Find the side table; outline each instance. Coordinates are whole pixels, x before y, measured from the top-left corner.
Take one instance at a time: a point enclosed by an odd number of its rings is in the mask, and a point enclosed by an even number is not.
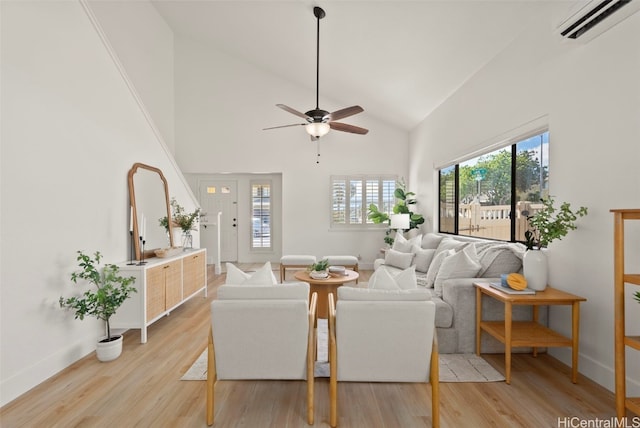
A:
[[[577,383],[578,362],[579,326],[579,305],[585,298],[548,287],[543,291],[539,291],[534,295],[527,295],[509,294],[494,288],[488,283],[474,283],[476,290],[476,354],[481,355],[481,332],[485,331],[505,345],[505,375],[506,383],[510,385],[511,377],[511,355],[512,347],[533,347],[533,356],[537,355],[537,347],[572,347],[572,370],[571,379],[573,383]],[[545,305],[572,305],[572,337],[568,338],[542,325],[538,321],[539,307]],[[504,303],[505,311],[504,321],[482,321],[482,294],[484,294]],[[533,321],[512,321],[512,309],[513,305],[529,305],[533,307]]]
[[[294,274],[295,279],[306,282],[310,284],[310,296],[315,292],[318,296],[317,305],[317,318],[328,318],[328,294],[333,293],[336,300],[337,288],[347,282],[356,281],[359,277],[359,273],[351,270],[347,269],[344,275],[330,274],[329,278],[321,279],[315,279],[310,277],[309,272],[305,271],[299,271]]]

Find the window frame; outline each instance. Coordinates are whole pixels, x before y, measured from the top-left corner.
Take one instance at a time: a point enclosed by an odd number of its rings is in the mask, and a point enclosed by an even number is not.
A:
[[[249,250],[253,252],[268,251],[273,251],[274,247],[273,242],[273,185],[272,180],[250,180],[249,185],[249,197],[250,201],[249,208],[249,215],[251,226],[249,236]],[[254,199],[253,190],[254,186],[269,187],[269,213],[268,217],[269,221],[269,246],[254,246],[254,229],[253,222],[255,217],[254,214]],[[261,216],[259,218],[261,219],[265,216]],[[264,197],[260,198],[264,200]],[[260,238],[264,238],[262,235]]]
[[[532,138],[546,134],[547,154],[546,160],[543,155],[540,160],[541,164],[541,177],[546,167],[546,177],[540,179],[548,184],[546,188],[540,187],[541,197],[543,192],[548,196],[549,164],[548,146],[551,141],[548,125],[536,127],[503,140],[498,143],[490,145],[481,151],[477,151],[473,153],[442,166],[437,167],[438,179],[438,233],[468,237],[476,237],[480,239],[486,239],[507,242],[524,242],[516,238],[517,208],[518,201],[517,180],[517,167],[518,145]],[[510,171],[511,176],[510,189],[510,236],[509,241],[493,237],[479,236],[460,234],[459,224],[460,216],[460,164],[473,159],[478,159],[485,155],[496,153],[505,149],[509,150],[511,158]],[[457,214],[453,217],[454,231],[442,231],[443,219],[442,215],[443,187],[443,178],[442,171],[453,168],[454,180],[454,207],[453,212]]]
[[[371,175],[360,175],[330,175],[330,201],[329,214],[330,230],[376,230],[387,227],[386,223],[379,224],[375,224],[368,219],[368,207],[371,201],[367,192],[367,182],[374,181],[378,181],[378,192],[376,205],[381,209],[385,204],[384,194],[385,182],[393,181],[393,185],[391,191],[391,195],[393,202],[389,208],[391,210],[396,201],[393,193],[399,182],[399,176],[389,174]],[[361,195],[362,213],[361,221],[357,223],[352,223],[349,221],[352,208],[350,202],[350,183],[355,181],[360,181],[362,193]],[[336,210],[333,208],[336,206],[335,193],[335,183],[339,181],[345,181],[344,212],[345,223],[334,221]]]

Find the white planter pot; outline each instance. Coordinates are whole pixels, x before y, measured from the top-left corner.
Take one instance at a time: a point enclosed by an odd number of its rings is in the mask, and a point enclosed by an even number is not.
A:
[[[527,250],[524,256],[523,263],[523,271],[525,278],[527,281],[527,287],[536,291],[542,291],[547,287],[548,273],[548,265],[546,253],[541,250]]]
[[[310,277],[314,279],[325,279],[328,277],[328,273],[325,269],[324,271],[311,271],[309,274]]]
[[[114,337],[117,339],[107,342],[103,341],[103,339],[97,343],[96,354],[99,361],[106,362],[114,360],[118,358],[122,352],[123,336],[119,335]]]

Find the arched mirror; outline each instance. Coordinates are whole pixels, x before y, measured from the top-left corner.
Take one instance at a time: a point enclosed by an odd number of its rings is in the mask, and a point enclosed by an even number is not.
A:
[[[143,247],[142,239],[144,239],[144,258],[153,257],[156,249],[173,246],[173,238],[160,223],[161,218],[166,217],[171,225],[171,216],[167,181],[160,169],[140,163],[135,163],[129,172],[128,176],[129,192],[132,209],[132,219],[131,224],[133,231],[133,238],[136,260],[140,260],[142,255]]]

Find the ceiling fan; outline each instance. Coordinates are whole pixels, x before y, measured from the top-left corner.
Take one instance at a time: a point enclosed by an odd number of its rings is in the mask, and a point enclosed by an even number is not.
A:
[[[326,16],[325,11],[321,8],[316,6],[313,10],[314,15],[317,19],[317,46],[316,58],[317,62],[316,71],[316,108],[303,113],[283,104],[276,104],[276,106],[301,118],[305,119],[305,123],[299,123],[265,128],[262,130],[266,130],[296,126],[304,126],[312,141],[315,141],[328,133],[330,129],[357,134],[364,135],[368,133],[368,129],[335,121],[363,112],[363,108],[357,105],[338,110],[331,113],[325,110],[319,109],[319,42],[320,20]]]

